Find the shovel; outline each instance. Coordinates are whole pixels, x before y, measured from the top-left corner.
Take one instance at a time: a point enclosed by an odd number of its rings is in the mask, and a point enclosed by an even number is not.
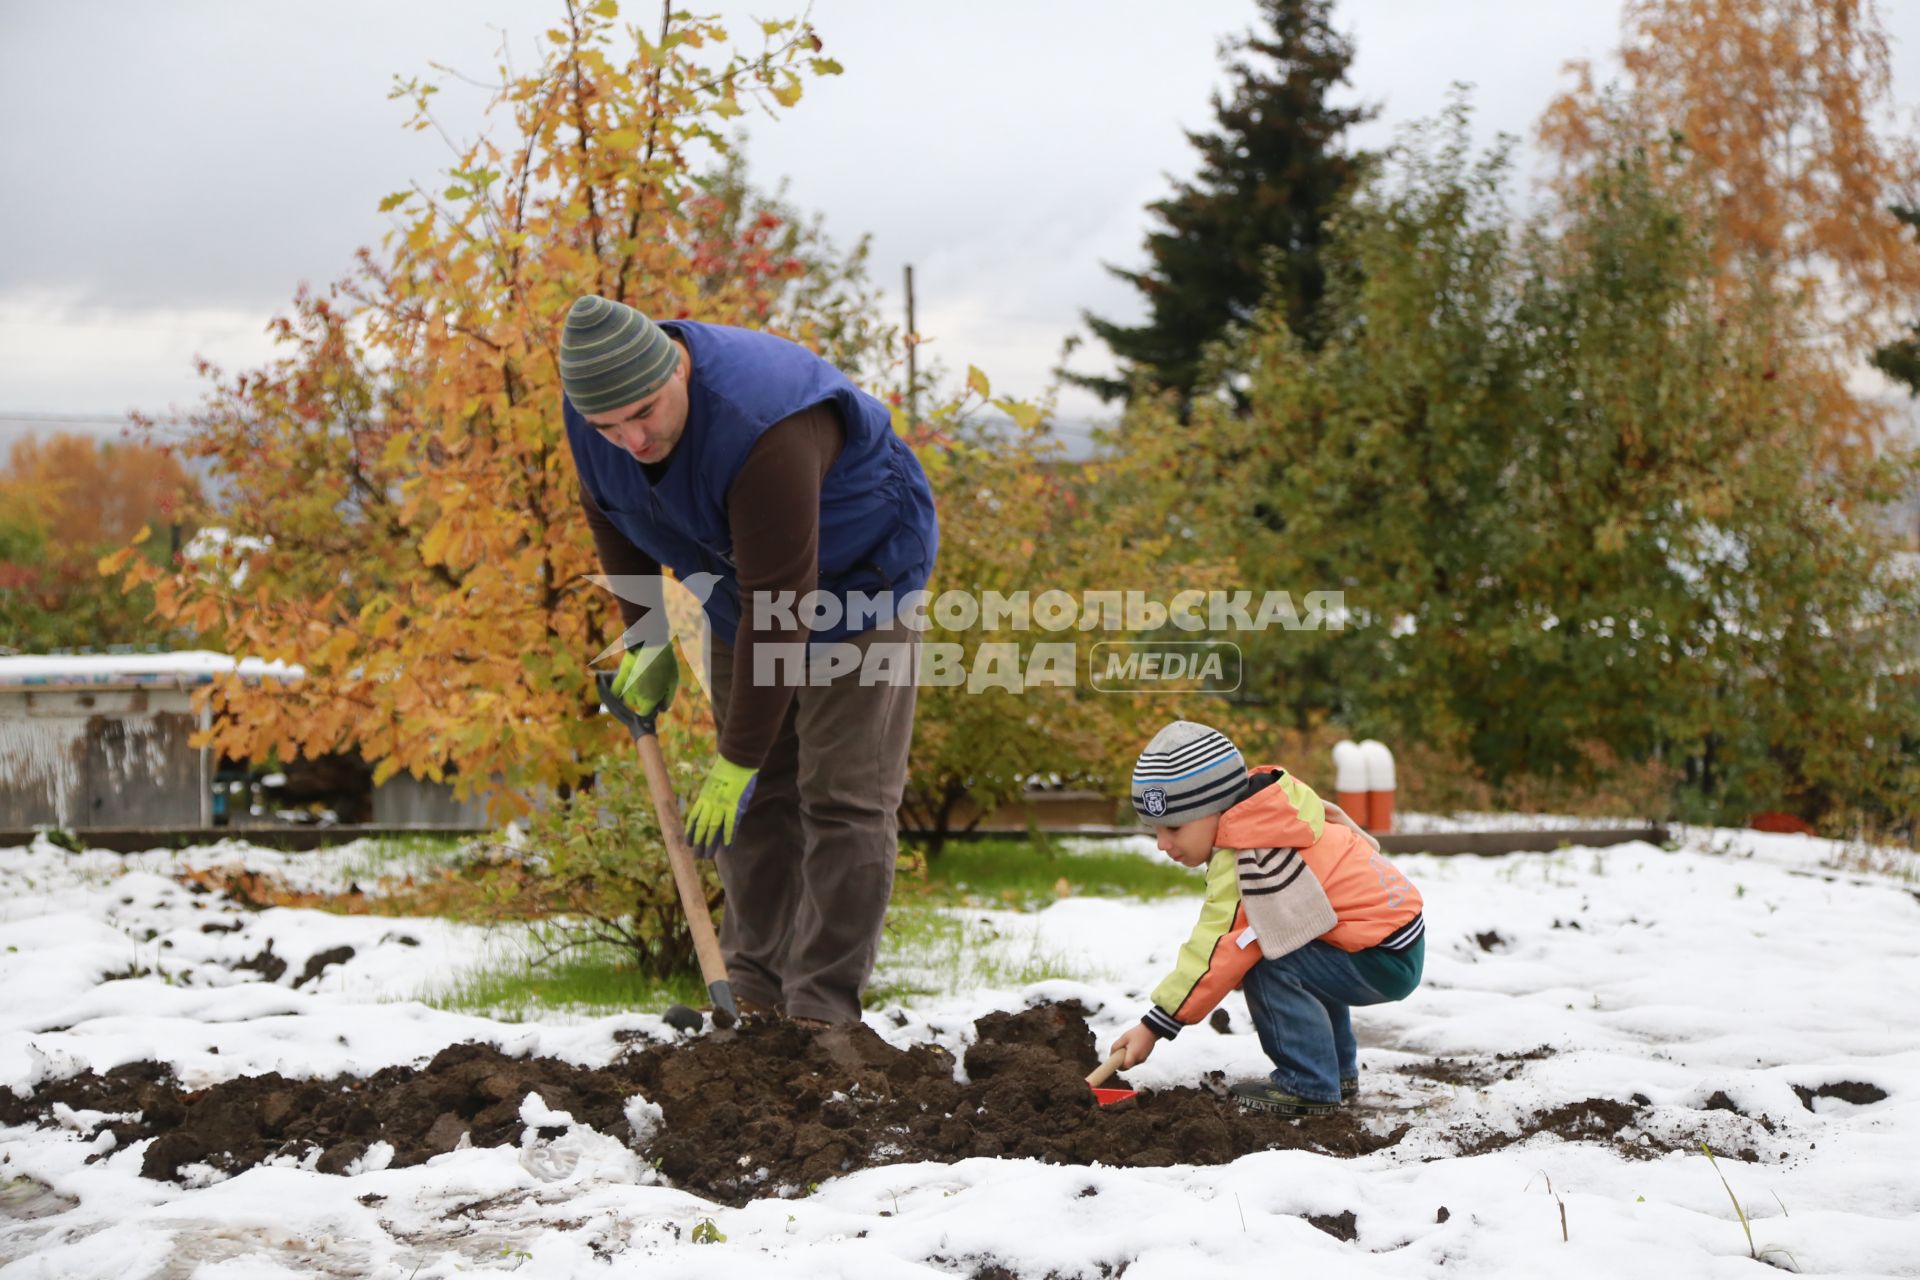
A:
[[[604,672],[596,676],[601,703],[634,737],[667,849],[671,869],[696,950],[699,966],[713,1005],[715,1026],[725,1029],[738,1021],[738,1010],[690,847],[686,842],[677,803],[656,733],[657,710],[642,717],[610,691],[614,673]],[[687,1030],[697,1029],[701,1022],[699,1012],[674,1004],[663,1016],[670,1025]]]
[[[1100,1087],[1120,1068],[1124,1058],[1124,1051],[1114,1051],[1085,1078],[1098,1104],[1104,1107],[1136,1096],[1137,1090]]]

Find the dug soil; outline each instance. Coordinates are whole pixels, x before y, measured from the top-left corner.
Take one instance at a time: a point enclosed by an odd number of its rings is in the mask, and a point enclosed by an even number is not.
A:
[[[462,1145],[511,1145],[522,1141],[521,1102],[532,1092],[579,1123],[630,1142],[673,1184],[730,1204],[768,1195],[793,1195],[852,1169],[914,1161],[949,1162],[975,1156],[1031,1157],[1055,1163],[1148,1166],[1219,1164],[1262,1149],[1303,1149],[1345,1158],[1397,1144],[1409,1126],[1355,1111],[1300,1122],[1236,1109],[1219,1079],[1199,1087],[1147,1091],[1111,1106],[1097,1106],[1083,1078],[1098,1062],[1084,1009],[1068,1002],[982,1017],[963,1064],[968,1083],[957,1083],[952,1056],[936,1046],[892,1047],[866,1026],[817,1031],[775,1021],[632,1050],[604,1068],[585,1068],[548,1058],[513,1058],[483,1044],[452,1045],[421,1067],[391,1067],[370,1076],[301,1081],[269,1073],[187,1090],[161,1064],[142,1062],[45,1083],[24,1100],[0,1089],[0,1125],[81,1123],[82,1133],[114,1132],[116,1149],[148,1138],[141,1169],[151,1179],[179,1179],[196,1164],[233,1174],[273,1157],[304,1161],[325,1172],[353,1172],[376,1142],[390,1144],[395,1168],[417,1164]],[[635,1135],[625,1108],[638,1093],[662,1112],[645,1137]],[[1595,1116],[1583,1114],[1570,1128],[1595,1137]],[[105,1115],[55,1118],[56,1105]],[[563,1126],[536,1135],[558,1138]]]

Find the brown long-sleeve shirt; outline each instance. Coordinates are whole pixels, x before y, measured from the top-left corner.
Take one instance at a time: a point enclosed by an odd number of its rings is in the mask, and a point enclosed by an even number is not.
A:
[[[819,499],[825,475],[845,445],[845,429],[834,406],[827,401],[769,426],[749,451],[727,495],[728,516],[743,613],[734,642],[731,704],[719,745],[720,754],[738,765],[760,768],[791,704],[794,689],[786,683],[757,684],[753,678],[756,646],[763,643],[801,643],[808,637],[805,625],[754,627],[752,600],[755,591],[793,592],[796,600],[818,586]],[[621,533],[582,486],[580,495],[604,573],[612,577],[658,575],[660,564]],[[621,597],[620,608],[624,624],[630,628],[660,601],[634,601]],[[657,475],[671,462],[646,467]]]

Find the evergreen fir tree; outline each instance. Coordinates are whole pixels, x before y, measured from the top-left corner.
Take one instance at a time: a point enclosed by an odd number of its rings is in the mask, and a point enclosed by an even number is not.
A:
[[[1912,395],[1920,396],[1920,322],[1915,322],[1910,328],[1907,336],[1880,347],[1874,354],[1873,363],[1889,377],[1906,385]],[[1920,233],[1920,209],[1896,205],[1892,210],[1900,220]]]
[[[1202,350],[1232,323],[1250,320],[1271,288],[1290,325],[1310,345],[1317,345],[1312,320],[1325,283],[1320,259],[1326,217],[1365,163],[1365,155],[1340,149],[1342,132],[1378,114],[1377,106],[1330,107],[1326,95],[1346,79],[1354,44],[1330,27],[1332,0],[1259,0],[1271,34],[1251,31],[1221,47],[1233,85],[1230,101],[1215,93],[1216,131],[1187,135],[1202,156],[1198,175],[1148,207],[1163,225],[1145,239],[1150,265],[1140,272],[1108,265],[1108,270],[1141,290],[1151,309],[1146,323],[1132,327],[1084,313],[1091,331],[1109,346],[1122,365],[1119,377],[1065,374],[1110,401],[1127,395],[1134,373],[1189,400],[1201,375]]]

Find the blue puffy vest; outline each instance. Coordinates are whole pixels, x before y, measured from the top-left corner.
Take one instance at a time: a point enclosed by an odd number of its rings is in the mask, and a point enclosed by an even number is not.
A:
[[[673,320],[659,327],[685,344],[692,356],[687,424],[656,485],[628,453],[605,440],[563,396],[563,416],[577,470],[588,493],[629,541],[683,578],[705,571],[721,579],[704,605],[716,635],[731,644],[741,619],[741,605],[727,514],[727,495],[751,448],[768,427],[817,404],[832,402],[846,431],[845,446],[825,476],[820,497],[819,590],[832,592],[843,603],[840,625],[814,630],[814,644],[842,639],[853,632],[845,608],[847,592],[893,591],[895,600],[926,585],[938,549],[938,527],[931,488],[912,450],[893,432],[888,409],[815,354],[785,339],[747,329]]]

